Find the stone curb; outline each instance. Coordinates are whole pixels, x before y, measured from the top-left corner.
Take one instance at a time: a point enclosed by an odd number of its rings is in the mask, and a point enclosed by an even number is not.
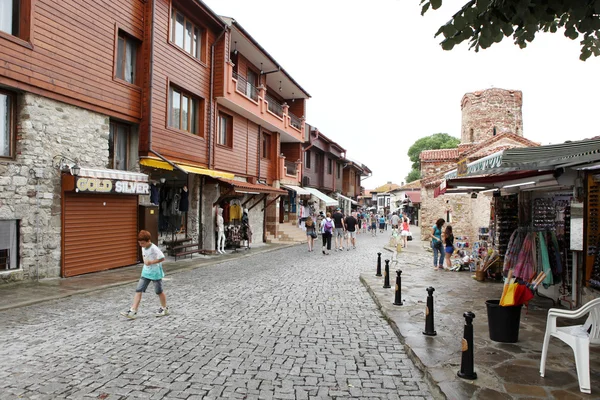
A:
[[[391,327],[392,329],[403,345],[408,356],[415,364],[415,365],[422,373],[428,385],[432,395],[435,399],[446,400],[447,397],[441,388],[438,383],[430,373],[421,360],[406,343],[396,323],[387,313],[374,292],[362,275],[360,275],[360,281],[366,289],[382,314]]]
[[[95,286],[91,288],[78,289],[67,293],[63,293],[58,295],[44,296],[38,298],[26,300],[8,305],[0,305],[0,312],[15,308],[19,308],[41,303],[93,292],[134,283],[138,281],[140,277],[133,279],[125,279],[119,282]],[[235,259],[246,258],[261,254],[279,250],[291,247],[298,245],[298,243],[291,243],[277,246],[276,248],[271,248],[245,253],[224,259],[220,258],[211,260],[206,260],[187,266],[182,267],[168,272],[169,275],[172,275],[197,269],[203,267],[221,264]],[[19,287],[17,282],[16,287]]]

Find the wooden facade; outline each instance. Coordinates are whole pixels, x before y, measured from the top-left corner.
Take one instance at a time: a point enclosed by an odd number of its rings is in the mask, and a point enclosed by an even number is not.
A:
[[[134,85],[115,77],[115,58],[119,30],[129,35],[141,45],[146,40],[147,32],[144,25],[147,3],[140,0],[125,0],[116,2],[102,1],[84,1],[66,0],[57,2],[53,0],[24,0],[23,12],[30,16],[28,23],[18,37],[0,31],[0,85],[41,95],[52,99],[84,108],[130,122],[139,122],[142,114],[142,87],[143,77],[138,75],[138,80]]]
[[[339,179],[337,172],[342,159],[344,158],[345,150],[335,142],[328,138],[317,130],[313,129],[310,134],[310,140],[303,145],[304,158],[303,171],[303,184],[327,192],[341,191],[342,173]]]

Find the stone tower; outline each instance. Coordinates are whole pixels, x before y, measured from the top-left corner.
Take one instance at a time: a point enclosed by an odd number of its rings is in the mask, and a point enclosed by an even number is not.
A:
[[[481,91],[465,94],[462,99],[461,104],[462,116],[461,139],[461,144],[470,144],[479,143],[500,134],[507,133],[512,133],[519,136],[523,136],[522,104],[522,92],[517,90],[508,90],[497,88],[492,88]]]

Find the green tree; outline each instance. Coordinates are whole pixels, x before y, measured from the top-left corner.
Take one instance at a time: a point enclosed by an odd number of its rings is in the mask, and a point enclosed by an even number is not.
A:
[[[457,148],[461,140],[446,133],[437,133],[435,134],[418,139],[408,150],[408,155],[412,163],[412,169],[405,179],[407,183],[420,179],[421,174],[420,171],[420,161],[419,156],[422,151],[427,150]]]
[[[450,50],[456,45],[468,40],[471,48],[477,52],[480,48],[485,49],[512,35],[515,44],[524,49],[528,42],[532,42],[539,31],[555,33],[560,29],[564,29],[564,35],[573,40],[582,35],[580,59],[584,61],[592,55],[600,56],[600,0],[470,0],[445,24],[440,27],[435,36],[442,34],[444,38],[441,43],[443,50]],[[435,10],[442,6],[442,0],[420,0],[423,16],[430,8]]]

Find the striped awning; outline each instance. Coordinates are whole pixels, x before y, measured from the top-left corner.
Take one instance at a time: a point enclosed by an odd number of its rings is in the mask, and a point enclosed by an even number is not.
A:
[[[172,162],[178,167],[187,172],[196,174],[201,175],[209,176],[217,178],[222,178],[233,179],[235,175],[234,174],[205,168],[198,166],[194,166],[178,162]],[[165,161],[159,159],[151,158],[140,158],[140,164],[149,167],[168,170],[174,170],[174,166]]]
[[[291,190],[295,192],[299,195],[311,195],[311,193],[305,189],[301,187],[292,185],[284,184],[281,185],[281,186],[286,189]]]
[[[247,194],[259,194],[261,193],[266,194],[287,195],[287,191],[266,185],[260,184],[255,184],[241,181],[222,178],[218,178],[219,181],[231,186],[236,193]]]
[[[79,172],[77,176],[82,177],[94,178],[109,179],[140,182],[148,182],[148,175],[141,173],[120,170],[108,169],[103,169],[87,168],[81,167]]]
[[[330,197],[325,194],[314,188],[312,188],[306,187],[305,189],[325,203],[326,206],[334,206],[338,205],[338,201],[337,200]]]

